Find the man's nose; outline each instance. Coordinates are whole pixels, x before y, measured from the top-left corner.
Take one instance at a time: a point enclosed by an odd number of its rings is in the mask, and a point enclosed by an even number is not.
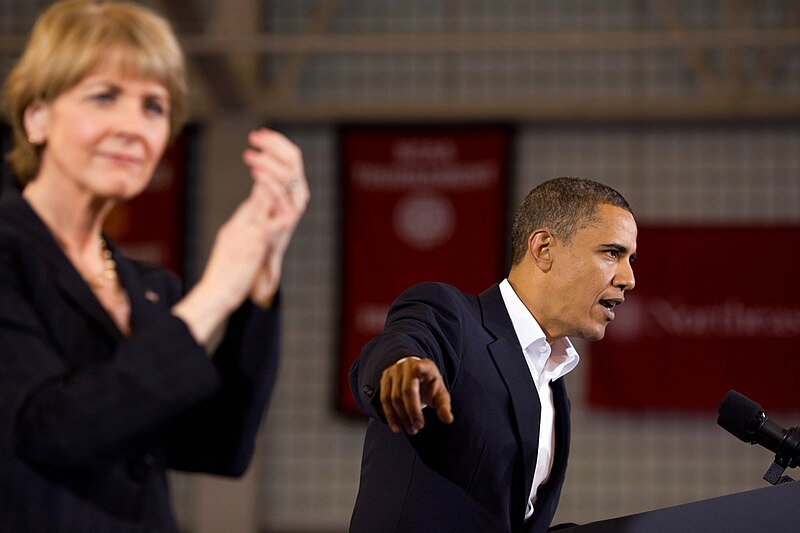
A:
[[[634,290],[635,285],[635,278],[631,263],[628,261],[622,261],[614,279],[614,286],[626,291]]]

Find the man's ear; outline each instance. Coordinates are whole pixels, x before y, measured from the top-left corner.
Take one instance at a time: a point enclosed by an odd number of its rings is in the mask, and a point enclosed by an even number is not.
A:
[[[40,145],[46,143],[50,111],[49,105],[44,100],[36,100],[25,109],[23,116],[24,127],[30,143],[36,145]]]
[[[552,256],[551,252],[554,245],[554,238],[550,232],[544,229],[540,229],[533,232],[528,239],[528,255],[531,259],[534,265],[542,271],[545,272],[549,271],[552,266]]]

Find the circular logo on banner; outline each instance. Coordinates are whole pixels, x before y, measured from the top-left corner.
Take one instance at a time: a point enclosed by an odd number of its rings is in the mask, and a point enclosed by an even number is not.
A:
[[[432,192],[424,193],[411,193],[400,199],[395,208],[392,219],[394,229],[399,238],[410,247],[422,250],[429,250],[440,246],[448,240],[454,232],[456,224],[456,211],[450,200],[444,195]]]

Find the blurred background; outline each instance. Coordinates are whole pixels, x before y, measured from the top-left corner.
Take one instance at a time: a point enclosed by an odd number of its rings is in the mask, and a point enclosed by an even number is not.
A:
[[[553,176],[579,175],[607,183],[627,197],[640,225],[640,259],[645,279],[638,275],[639,313],[660,308],[695,321],[681,330],[677,325],[643,348],[625,353],[625,335],[612,339],[614,329],[637,316],[620,314],[603,343],[578,346],[584,361],[567,379],[572,400],[573,438],[567,480],[555,522],[589,522],[766,486],[762,478],[773,459],[771,452],[741,443],[716,425],[716,404],[697,392],[705,381],[716,399],[729,382],[756,390],[780,390],[771,403],[756,395],[772,418],[786,426],[800,423],[800,402],[797,398],[800,322],[797,281],[800,200],[800,1],[792,0],[153,0],[143,2],[170,18],[190,59],[191,124],[161,173],[168,178],[173,204],[145,203],[140,212],[168,217],[155,237],[181,252],[177,259],[140,246],[144,256],[178,269],[190,284],[204,262],[215,232],[249,188],[241,156],[248,130],[263,125],[281,130],[302,148],[313,199],[289,251],[283,285],[284,321],[283,356],[279,382],[259,437],[257,456],[245,478],[235,481],[179,474],[173,476],[174,503],[181,528],[186,531],[345,532],[356,495],[365,420],[341,409],[342,362],[358,354],[341,352],[348,271],[355,263],[347,250],[359,246],[359,232],[344,230],[367,207],[348,197],[351,169],[342,152],[352,125],[392,132],[406,126],[425,139],[425,130],[501,127],[507,147],[499,150],[501,199],[486,198],[502,212],[504,233],[498,248],[469,250],[473,259],[494,261],[508,249],[510,214],[532,187]],[[3,78],[20,53],[36,15],[51,2],[36,0],[0,0],[0,73]],[[740,373],[729,381],[714,367],[695,365],[722,345]],[[718,300],[691,302],[692,294],[716,283],[721,275],[729,292]],[[653,296],[662,283],[688,292],[681,296]],[[389,268],[376,277],[393,283],[404,274]],[[125,242],[125,226],[138,223],[134,212],[120,224],[120,240]],[[648,238],[648,228],[669,233],[664,239]],[[646,264],[647,254],[675,270]],[[714,330],[738,330],[725,338],[712,337]],[[386,251],[372,246],[365,255],[379,257]],[[737,295],[753,293],[752,304]],[[757,299],[771,290],[771,301]],[[710,231],[729,230],[724,238]]]

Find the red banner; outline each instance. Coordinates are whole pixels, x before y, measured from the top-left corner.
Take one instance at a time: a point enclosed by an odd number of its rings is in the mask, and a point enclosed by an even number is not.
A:
[[[478,293],[501,278],[505,257],[506,191],[509,143],[507,129],[500,127],[351,127],[343,130],[341,142],[343,162],[344,243],[341,348],[337,405],[343,411],[356,412],[347,379],[349,369],[365,343],[381,331],[391,302],[406,288],[420,281],[441,281],[450,283],[469,293]]]
[[[800,227],[734,227],[718,228],[640,227],[638,241],[639,258],[634,265],[636,288],[617,310],[615,320],[607,329],[605,338],[591,347],[589,397],[591,405],[616,409],[693,410],[713,412],[728,389],[735,389],[759,403],[766,409],[799,409],[800,401],[797,385],[800,374]]]

